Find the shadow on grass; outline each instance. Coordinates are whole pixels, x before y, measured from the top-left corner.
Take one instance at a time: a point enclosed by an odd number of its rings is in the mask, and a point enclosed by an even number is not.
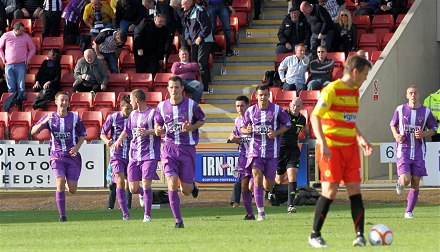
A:
[[[41,211],[4,211],[0,212],[0,224],[25,223],[43,223],[58,222],[58,211],[53,211],[43,210]],[[215,208],[182,208],[182,214],[184,218],[195,218],[218,219],[227,220],[232,218],[241,220],[245,214],[244,207],[230,208],[232,207],[217,207]],[[68,222],[100,221],[105,220],[122,220],[122,215],[119,209],[113,210],[67,210]],[[374,204],[370,204],[365,206],[367,212],[370,217],[380,213],[382,209],[397,209],[394,211],[403,211],[405,204],[394,205]],[[330,211],[336,218],[340,217],[345,219],[345,215],[350,215],[350,208],[349,204],[336,204],[331,206]],[[153,219],[174,219],[169,208],[152,210]],[[312,218],[314,210],[314,206],[299,206],[297,215],[306,218]],[[266,213],[270,215],[282,214],[286,214],[286,206],[266,206]],[[130,213],[133,221],[143,220],[143,209],[131,209]],[[256,210],[254,206],[254,211]]]

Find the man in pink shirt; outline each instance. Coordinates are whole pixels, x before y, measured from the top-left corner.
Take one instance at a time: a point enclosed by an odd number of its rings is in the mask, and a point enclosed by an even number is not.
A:
[[[5,66],[5,72],[8,88],[8,92],[22,92],[25,98],[25,87],[26,65],[36,52],[35,47],[29,35],[25,31],[24,23],[18,22],[13,25],[13,30],[3,34],[0,39],[0,56]]]
[[[203,93],[203,85],[197,79],[197,75],[199,71],[199,64],[196,62],[189,62],[189,50],[185,47],[179,48],[179,54],[180,62],[174,62],[172,66],[171,71],[174,75],[178,76],[183,79],[184,90],[189,93],[192,93],[192,98],[195,102],[200,103],[201,97]]]

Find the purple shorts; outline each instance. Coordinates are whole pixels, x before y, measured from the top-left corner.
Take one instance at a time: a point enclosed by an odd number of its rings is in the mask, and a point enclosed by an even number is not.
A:
[[[428,176],[424,160],[413,160],[401,158],[397,160],[397,168],[398,176],[402,175],[403,174],[408,174],[418,176]]]
[[[248,167],[246,167],[246,165],[247,159],[245,155],[240,154],[238,158],[238,164],[237,166],[239,174],[239,180],[241,180],[247,177],[252,177],[252,171],[250,166]]]
[[[142,179],[147,179],[158,180],[160,179],[156,172],[157,168],[157,165],[158,161],[156,160],[144,160],[142,161],[130,161],[128,164],[127,171],[128,175],[127,178],[128,182],[142,181]]]
[[[268,179],[274,180],[276,176],[276,171],[278,164],[278,158],[267,158],[255,157],[251,157],[247,159],[246,167],[251,170],[253,165],[254,166],[261,170],[265,177]]]
[[[185,145],[177,145],[169,142],[165,142],[162,148],[161,157],[161,161],[163,169],[164,175],[167,177],[174,176],[178,176],[182,183],[193,183],[195,172],[195,167],[196,151],[195,146]]]
[[[79,153],[74,157],[67,153],[52,153],[50,157],[50,164],[54,173],[56,178],[61,177],[65,177],[69,181],[78,181],[80,176],[81,172],[82,161],[80,153]]]
[[[110,160],[110,164],[112,168],[112,176],[117,173],[123,173],[126,178],[127,178],[127,173],[128,159],[118,158],[113,158],[113,156]]]

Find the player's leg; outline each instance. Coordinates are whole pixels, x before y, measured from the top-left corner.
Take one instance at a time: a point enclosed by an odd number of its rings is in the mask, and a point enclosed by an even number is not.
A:
[[[417,202],[419,194],[419,188],[421,176],[417,176],[413,175],[411,181],[411,188],[408,194],[407,199],[407,206],[406,208],[404,217],[407,218],[413,218],[413,211]]]
[[[57,207],[59,214],[59,221],[62,222],[66,221],[67,220],[66,215],[65,204],[66,206],[65,192],[65,188],[66,180],[64,176],[60,176],[56,178],[56,188],[57,186],[56,193],[56,201]]]
[[[131,193],[134,194],[138,194],[143,195],[143,189],[141,185],[140,187],[140,182],[142,179],[142,170],[140,162],[136,161],[129,161],[129,163],[127,169],[127,179],[129,183],[129,188]]]
[[[298,170],[297,168],[292,166],[287,168],[288,186],[288,213],[295,213],[296,211],[296,209],[294,203],[295,198],[297,191],[297,176]]]
[[[183,219],[181,213],[180,203],[180,199],[178,193],[178,176],[168,176],[167,178],[168,190],[168,195],[170,203],[170,207],[176,222],[175,228],[182,228],[184,227],[183,223]]]
[[[156,171],[157,171],[157,160],[147,160],[142,162],[142,178],[143,188],[144,210],[144,222],[150,222],[151,220],[151,211],[153,199],[153,194],[151,186],[152,182],[152,180],[159,180],[159,178]]]
[[[408,185],[411,181],[411,165],[412,161],[411,160],[407,160],[403,158],[398,158],[397,161],[397,171],[398,175],[396,189],[397,194],[401,195],[404,191],[404,187]]]
[[[122,212],[122,216],[124,216],[129,215],[129,211],[128,211],[126,194],[125,187],[125,176],[123,172],[117,172],[113,174],[115,174],[116,182],[116,196],[118,200],[118,203]]]
[[[258,166],[262,164],[257,162],[255,157],[252,163],[252,171],[254,182],[254,196],[257,208],[258,214],[258,220],[261,220],[260,221],[265,219],[264,200],[264,192],[263,183],[264,177],[263,173]]]
[[[195,169],[196,150],[194,146],[179,146],[178,149],[179,153],[178,157],[178,166],[180,171],[179,176],[181,183],[181,192],[186,196],[191,195],[195,198],[198,196],[199,190],[194,181]]]
[[[246,211],[246,215],[244,218],[244,220],[255,220],[255,216],[253,211],[252,202],[252,193],[249,189],[249,184],[250,176],[246,176],[241,179],[241,193],[243,205]]]
[[[346,185],[351,205],[351,213],[353,221],[356,234],[356,238],[353,242],[353,246],[366,246],[366,241],[364,237],[364,229],[365,211],[361,191],[360,182],[350,182],[346,184]]]

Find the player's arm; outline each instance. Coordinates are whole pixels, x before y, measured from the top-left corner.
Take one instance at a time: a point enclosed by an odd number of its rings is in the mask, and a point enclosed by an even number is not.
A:
[[[396,142],[401,143],[403,142],[405,138],[404,135],[400,135],[398,132],[398,128],[395,126],[391,125],[390,127],[394,138],[395,138]]]
[[[240,137],[236,135],[234,130],[232,131],[231,131],[230,135],[227,141],[227,143],[234,143],[239,144],[240,142]]]
[[[113,143],[111,139],[109,137],[108,139],[108,134],[110,131],[112,123],[113,120],[111,115],[109,115],[104,124],[101,130],[100,138],[106,145],[110,147]]]
[[[367,141],[363,135],[359,130],[357,126],[356,127],[356,136],[358,144],[360,145],[364,152],[364,155],[368,156],[371,155],[372,151],[372,145]]]
[[[430,130],[427,131],[423,130],[424,129],[418,130],[416,130],[415,135],[416,139],[421,139],[425,137],[432,137],[437,132],[438,128],[438,124],[437,119],[432,115],[434,114],[430,113],[429,114],[426,121],[425,127]]]
[[[416,139],[421,139],[427,137],[431,137],[436,133],[433,129],[429,129],[428,131],[421,130],[417,130],[415,131],[415,135]]]
[[[185,122],[183,130],[185,132],[189,132],[194,131],[198,129],[202,126],[203,126],[205,122],[203,121],[197,121],[193,124],[188,123],[190,122]]]
[[[325,160],[330,160],[331,157],[329,148],[328,147],[322,128],[321,118],[316,115],[312,115],[310,119],[312,127],[312,128],[319,143],[321,151],[321,158]]]
[[[31,131],[31,135],[34,135],[40,132],[47,124],[49,120],[53,118],[53,116],[52,114],[48,114],[44,119],[38,122],[32,127]]]
[[[268,134],[269,138],[273,139],[289,130],[290,127],[284,126],[282,126],[282,127],[275,131],[269,130]]]
[[[127,138],[128,135],[125,130],[124,130],[116,141],[111,147],[111,148],[116,149],[121,146],[123,141]]]
[[[163,127],[163,124],[155,123],[154,128],[156,136],[160,136],[166,133],[165,132],[165,131]]]

